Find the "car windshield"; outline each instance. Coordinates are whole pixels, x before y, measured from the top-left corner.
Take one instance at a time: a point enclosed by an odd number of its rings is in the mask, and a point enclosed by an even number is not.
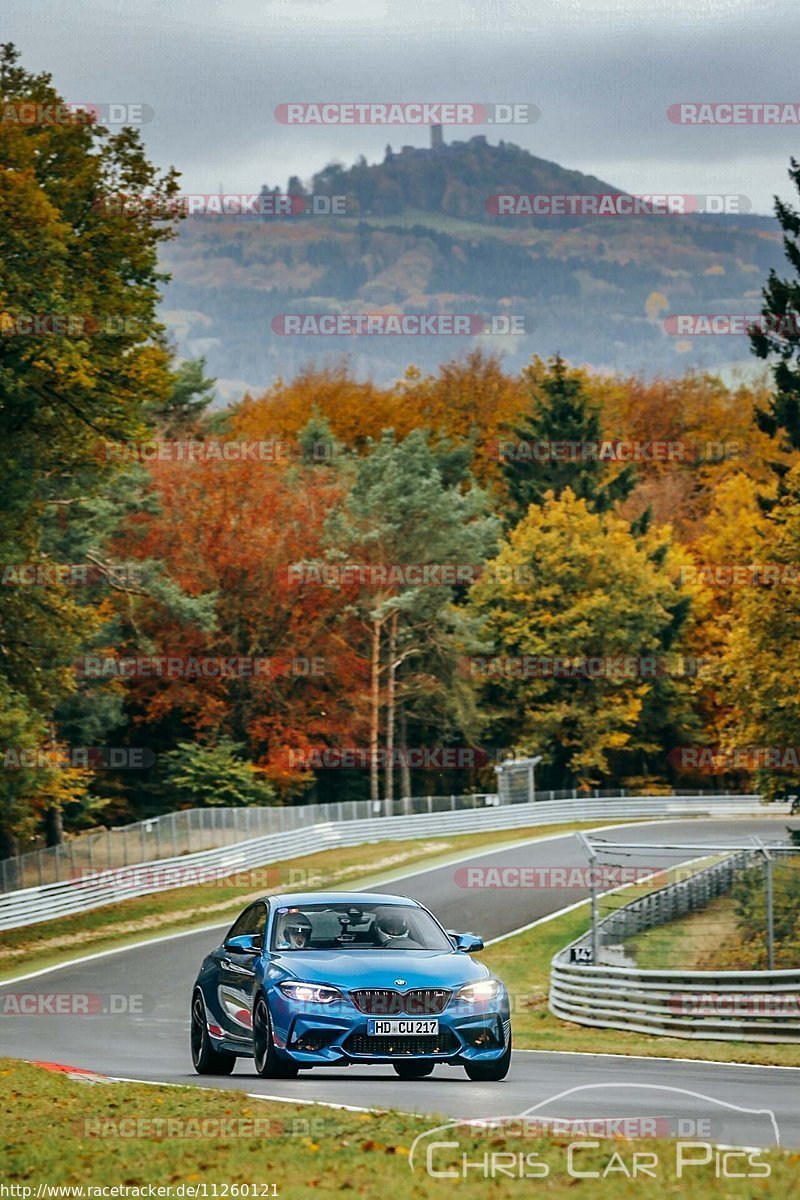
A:
[[[271,949],[279,951],[348,949],[367,950],[453,950],[453,945],[436,921],[423,909],[408,905],[364,902],[348,903],[324,903],[278,908],[272,930]]]

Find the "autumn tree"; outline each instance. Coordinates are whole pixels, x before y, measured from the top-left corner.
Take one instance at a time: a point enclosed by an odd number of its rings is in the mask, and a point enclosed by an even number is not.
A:
[[[775,197],[775,213],[783,232],[783,244],[786,257],[795,274],[796,278],[781,278],[773,268],[763,291],[762,315],[765,319],[763,325],[752,330],[750,339],[753,351],[759,358],[771,361],[774,391],[767,404],[757,411],[758,427],[776,440],[783,451],[800,451],[800,240],[800,212],[790,204]],[[788,174],[800,195],[800,163],[792,157]],[[784,459],[778,459],[771,465],[781,481],[789,469]]]
[[[153,651],[184,657],[263,658],[273,665],[257,677],[131,680],[126,701],[131,720],[147,727],[151,747],[167,753],[179,742],[194,736],[200,745],[215,745],[223,737],[243,746],[249,760],[264,771],[265,779],[286,794],[301,790],[311,779],[307,771],[292,765],[291,751],[302,751],[326,741],[340,745],[348,730],[359,733],[365,673],[338,597],[333,591],[307,584],[292,571],[293,564],[321,557],[324,520],[341,502],[344,489],[338,471],[323,464],[259,461],[155,462],[150,468],[158,504],[155,511],[137,513],[128,524],[123,543],[132,558],[163,562],[166,572],[190,598],[212,597],[214,626],[205,628],[191,613],[175,614],[161,602],[146,604],[137,617],[139,636],[149,638]],[[165,798],[165,780],[154,782],[153,803]]]
[[[629,464],[620,468],[599,455],[602,431],[599,406],[590,399],[583,373],[570,369],[558,355],[545,365],[536,359],[525,373],[528,386],[529,407],[526,413],[510,427],[501,445],[501,459],[510,502],[507,517],[510,526],[523,517],[531,504],[541,504],[547,491],[559,495],[567,488],[598,512],[606,511],[629,494],[635,482],[634,468]],[[574,452],[562,455],[557,449],[557,444],[572,444]]]
[[[417,430],[400,442],[390,430],[361,458],[355,460],[353,482],[342,507],[327,523],[328,559],[336,563],[354,562],[374,567],[403,568],[410,565],[464,565],[479,570],[496,539],[499,523],[487,511],[487,496],[468,479],[446,480],[436,453],[423,431]],[[385,673],[386,737],[387,763],[394,761],[398,671],[436,643],[441,654],[454,664],[458,655],[457,639],[444,636],[452,617],[453,588],[446,584],[422,586],[389,577],[386,583],[366,587],[352,601],[368,633],[370,666],[370,736],[371,798],[379,798],[378,756],[382,699],[381,679]],[[393,768],[389,764],[386,777],[387,798],[393,793]]]
[[[559,497],[548,492],[542,505],[532,505],[471,592],[471,608],[479,620],[488,648],[477,663],[476,676],[496,734],[504,745],[544,756],[549,778],[559,787],[568,783],[597,784],[616,776],[665,776],[667,748],[690,712],[686,685],[662,671],[668,652],[678,649],[681,626],[686,619],[688,592],[676,581],[663,536],[635,537],[627,521],[595,511],[566,487]],[[526,672],[508,669],[505,664],[529,656]]]
[[[765,577],[735,589],[720,670],[720,696],[728,711],[722,744],[726,749],[774,748],[782,754],[800,747],[800,678],[794,654],[800,633],[800,591],[796,582],[800,557],[800,467],[795,467],[784,479],[785,488],[763,524],[760,549],[756,564],[773,567],[772,578]],[[800,787],[800,768],[791,768],[784,770],[759,769],[754,776],[760,792],[773,799],[797,792]]]
[[[41,546],[45,513],[105,487],[117,469],[98,452],[103,439],[122,440],[142,433],[146,405],[159,403],[169,392],[168,356],[156,314],[161,276],[157,263],[158,243],[170,235],[170,221],[156,220],[177,190],[175,173],[160,174],[146,159],[138,134],[129,128],[112,135],[88,116],[54,121],[35,114],[58,111],[63,102],[47,75],[25,71],[13,46],[0,47],[0,261],[4,264],[0,284],[0,435],[5,451],[0,562],[45,564]],[[65,587],[4,586],[0,591],[0,670],[10,723],[0,725],[0,738],[7,746],[20,737],[28,749],[53,742],[53,709],[75,689],[71,658],[99,619],[90,607],[78,605]],[[44,772],[27,779],[2,772],[0,806],[0,856],[12,849],[16,835],[33,833],[39,814],[59,811],[65,788]],[[126,213],[108,199],[124,192],[132,202]],[[153,198],[149,206],[137,203],[145,193]]]

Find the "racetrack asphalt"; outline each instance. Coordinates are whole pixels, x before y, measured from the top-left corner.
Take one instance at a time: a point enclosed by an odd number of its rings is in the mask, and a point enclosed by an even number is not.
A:
[[[711,1140],[734,1145],[760,1146],[774,1143],[776,1124],[782,1145],[800,1146],[800,1069],[603,1055],[603,1030],[597,1029],[597,1054],[514,1051],[511,1071],[503,1083],[483,1084],[468,1081],[462,1070],[440,1066],[423,1081],[399,1080],[391,1067],[326,1068],[302,1073],[294,1080],[261,1080],[249,1059],[240,1059],[231,1077],[199,1077],[193,1072],[189,1052],[189,1004],[192,986],[202,958],[221,941],[225,926],[163,938],[55,968],[0,985],[0,1015],[8,993],[72,993],[120,997],[119,1008],[130,1007],[129,997],[144,997],[141,1011],[69,1016],[6,1014],[0,1016],[0,1055],[60,1063],[120,1078],[238,1090],[283,1099],[444,1114],[456,1118],[487,1118],[516,1115],[535,1109],[535,1116],[662,1118],[673,1132],[712,1129]],[[446,927],[496,938],[586,898],[587,888],[466,888],[457,863],[450,863],[396,877],[371,890],[411,895],[430,908]],[[749,840],[753,834],[771,842],[785,838],[787,818],[759,817],[677,820],[597,827],[594,834],[629,843],[679,841],[710,846]],[[573,833],[474,854],[458,862],[483,868],[587,866],[585,849]],[[608,862],[656,868],[696,858],[699,852],[641,850],[626,856],[608,853]]]

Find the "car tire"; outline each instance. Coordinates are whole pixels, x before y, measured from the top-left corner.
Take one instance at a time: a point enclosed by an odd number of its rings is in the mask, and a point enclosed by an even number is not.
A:
[[[464,1064],[466,1073],[470,1080],[478,1082],[491,1082],[503,1080],[508,1073],[511,1062],[511,1038],[509,1034],[509,1040],[506,1049],[500,1058],[487,1063],[472,1062]]]
[[[195,1072],[201,1075],[231,1075],[236,1062],[236,1055],[216,1050],[212,1045],[207,1026],[205,1004],[201,993],[197,991],[193,997],[191,1015],[191,1032],[190,1036],[192,1060]]]
[[[297,1076],[299,1069],[297,1065],[283,1060],[279,1057],[273,1042],[271,1021],[267,1004],[264,996],[259,996],[254,1007],[253,1020],[253,1039],[254,1059],[256,1072],[263,1078],[292,1078]]]
[[[401,1079],[410,1080],[420,1079],[430,1075],[434,1068],[434,1062],[418,1061],[392,1063],[393,1068],[396,1073]]]

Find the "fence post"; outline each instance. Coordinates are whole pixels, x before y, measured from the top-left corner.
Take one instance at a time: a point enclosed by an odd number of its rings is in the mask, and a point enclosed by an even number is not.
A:
[[[768,970],[774,970],[774,919],[772,861],[772,855],[759,837],[753,835],[753,840],[763,856],[765,861],[766,940],[767,944]]]
[[[768,969],[771,971],[775,969],[774,964],[774,920],[773,897],[773,875],[772,871],[773,861],[769,852],[765,850],[766,866],[766,895],[767,917],[767,935]]]
[[[590,874],[591,927],[592,960],[594,965],[599,965],[598,913],[598,905],[596,875],[596,855],[593,847],[584,833],[578,833],[577,837],[583,844],[589,858]]]

